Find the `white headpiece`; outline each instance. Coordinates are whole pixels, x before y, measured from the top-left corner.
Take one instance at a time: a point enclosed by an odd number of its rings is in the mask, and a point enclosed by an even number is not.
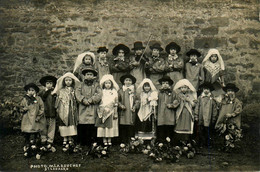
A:
[[[137,92],[141,93],[140,92],[142,91],[144,83],[149,83],[150,87],[151,87],[151,91],[157,91],[157,90],[153,83],[150,79],[146,78],[144,79],[143,80],[140,84],[139,84],[137,88]]]
[[[82,61],[85,56],[88,55],[91,57],[92,57],[93,61],[93,64],[95,64],[96,59],[95,58],[95,54],[91,52],[87,51],[89,52],[85,52],[79,55],[78,56],[75,62],[74,69],[73,70],[73,74],[75,72],[78,67],[78,65],[79,67],[81,63],[82,65]]]
[[[205,57],[202,62],[202,64],[205,64],[207,60],[210,60],[208,59],[212,56],[210,55],[216,54],[218,57],[218,63],[220,64],[220,68],[223,70],[225,70],[224,62],[223,59],[220,54],[218,50],[216,49],[210,49]]]
[[[197,99],[197,94],[196,90],[192,84],[191,84],[189,80],[185,79],[182,79],[180,80],[175,84],[174,89],[175,92],[178,93],[180,92],[179,88],[183,86],[187,86],[189,88],[194,99]]]
[[[115,81],[113,76],[111,74],[107,74],[103,76],[100,81],[100,86],[102,87],[105,81],[109,80],[113,83],[113,87],[118,91],[119,90],[119,86],[118,85]]]
[[[52,94],[54,94],[58,92],[63,86],[62,84],[64,79],[67,77],[68,77],[72,78],[75,82],[76,85],[78,81],[79,82],[80,82],[76,76],[70,72],[67,72],[67,73],[60,77],[57,81],[57,83],[53,91],[52,90]]]

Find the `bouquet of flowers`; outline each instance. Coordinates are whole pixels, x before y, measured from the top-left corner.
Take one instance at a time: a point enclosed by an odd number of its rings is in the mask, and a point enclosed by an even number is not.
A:
[[[45,152],[47,152],[47,149],[43,146],[41,147],[35,143],[33,142],[35,141],[31,140],[29,145],[27,145],[23,147],[24,153],[24,157],[29,158],[34,156],[37,158],[35,159],[40,159]]]
[[[177,146],[174,148],[177,150],[179,150],[180,155],[185,155],[187,158],[192,159],[195,155],[196,151],[195,147],[196,143],[193,139],[191,143],[187,142],[181,141],[182,146],[181,147]]]
[[[144,141],[141,137],[135,136],[137,137],[132,137],[130,142],[128,143],[130,144],[125,144],[121,143],[120,146],[120,151],[124,153],[142,153],[142,152],[144,148]]]
[[[173,163],[178,162],[181,154],[180,155],[180,150],[179,150],[175,147],[172,146],[170,142],[171,142],[170,138],[168,136],[166,139],[166,142],[162,143],[157,143],[153,144],[151,149],[149,150],[150,147],[147,146],[147,150],[146,148],[143,152],[145,155],[148,151],[149,157],[150,157],[156,162],[160,162],[164,160],[169,163]]]
[[[98,143],[93,143],[91,148],[87,154],[93,156],[91,157],[96,158],[109,157],[109,151],[108,147],[104,147],[99,145],[96,144]]]

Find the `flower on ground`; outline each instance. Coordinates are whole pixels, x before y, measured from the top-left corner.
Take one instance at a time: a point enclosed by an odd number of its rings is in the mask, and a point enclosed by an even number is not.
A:
[[[146,149],[144,150],[143,151],[144,154],[148,154],[149,151]]]
[[[106,155],[106,151],[104,149],[101,153],[104,155]]]
[[[41,157],[41,155],[39,154],[38,155],[37,153],[36,158],[38,161]]]
[[[126,147],[125,146],[125,144],[121,143],[120,146],[122,148]]]
[[[163,143],[159,143],[158,146],[161,147],[163,146]]]
[[[167,142],[170,142],[171,140],[168,136],[166,139]]]

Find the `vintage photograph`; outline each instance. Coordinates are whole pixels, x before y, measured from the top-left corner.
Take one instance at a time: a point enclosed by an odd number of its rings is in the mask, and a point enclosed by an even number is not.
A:
[[[215,171],[260,171],[260,139],[259,135],[260,111],[260,0],[255,0],[0,0],[0,145],[0,171]]]

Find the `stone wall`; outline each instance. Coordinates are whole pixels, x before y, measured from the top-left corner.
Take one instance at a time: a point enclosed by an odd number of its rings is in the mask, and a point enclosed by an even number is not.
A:
[[[35,82],[39,84],[38,80],[42,75],[51,74],[59,77],[65,72],[72,70],[76,56],[86,50],[96,51],[97,47],[105,45],[111,50],[117,43],[123,43],[132,48],[134,42],[140,40],[146,44],[150,34],[154,35],[151,40],[159,40],[164,48],[170,41],[174,41],[181,45],[181,53],[184,57],[186,51],[194,47],[200,50],[204,57],[209,48],[217,48],[224,59],[227,71],[226,82],[235,82],[240,88],[239,96],[246,104],[260,102],[260,70],[259,43],[260,29],[258,0],[142,0],[55,0],[0,0],[0,7],[0,89],[1,101],[8,99],[19,101],[23,91],[23,87],[26,83]]]

